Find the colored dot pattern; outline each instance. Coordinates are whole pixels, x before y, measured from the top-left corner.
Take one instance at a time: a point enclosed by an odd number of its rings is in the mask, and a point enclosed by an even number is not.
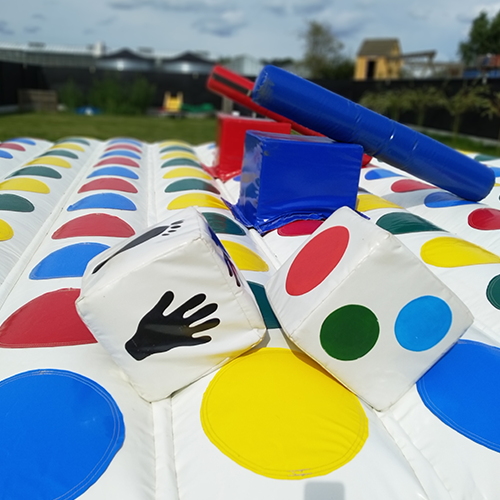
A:
[[[436,187],[429,184],[423,182],[410,179],[402,179],[395,182],[391,185],[391,190],[396,193],[401,193],[417,191],[429,189],[436,189]]]
[[[349,232],[347,228],[342,226],[336,226],[327,229],[316,236],[304,246],[295,258],[291,265],[286,278],[285,288],[288,294],[295,296],[306,294],[321,284],[337,266],[346,252],[349,242]]]
[[[404,348],[411,351],[420,352],[430,349],[438,344],[447,335],[452,323],[452,311],[446,302],[442,298],[431,296],[422,296],[411,301],[402,308],[397,317],[395,325],[395,335],[400,345]]]
[[[327,354],[333,358],[344,361],[350,361],[358,359],[366,355],[376,344],[379,336],[380,330],[378,319],[374,313],[368,308],[364,306],[356,304],[351,304],[341,307],[330,313],[321,326],[320,337],[321,346]]]
[[[428,221],[416,215],[405,212],[392,212],[394,213],[385,214],[379,218],[376,224],[383,229],[384,229],[395,235],[431,231],[441,231],[443,230]]]
[[[21,373],[0,382],[0,439],[3,451],[0,455],[0,489],[4,498],[56,498],[72,500],[78,497],[94,484],[105,471],[124,442],[125,429],[122,415],[115,401],[105,389],[93,381],[76,373],[62,370],[43,369]]]
[[[465,200],[453,194],[448,192],[441,191],[432,193],[427,196],[424,201],[425,206],[429,208],[441,208],[458,206],[463,205],[473,204],[476,202]]]
[[[367,180],[375,180],[384,178],[399,177],[400,177],[400,174],[398,174],[389,170],[380,168],[375,168],[370,170],[366,173],[365,178]]]
[[[500,349],[477,342],[466,340],[459,340],[417,383],[418,392],[424,404],[437,418],[463,436],[489,449],[500,452],[500,435],[498,431],[498,421],[496,416],[500,414],[500,393],[498,389],[498,382],[500,375]]]
[[[120,194],[112,193],[101,193],[84,197],[68,207],[67,211],[74,211],[78,210],[103,208],[111,209],[133,211],[137,210],[136,205],[129,199]]]
[[[118,167],[105,167],[93,172],[86,177],[89,178],[105,176],[115,176],[133,179],[139,179],[138,174],[126,168],[117,166]]]
[[[368,422],[363,409],[357,398],[304,354],[283,349],[266,348],[238,358],[220,369],[210,383],[204,395],[201,410],[201,421],[205,433],[212,443],[224,454],[243,467],[253,472],[270,478],[286,480],[298,480],[325,475],[347,464],[361,451],[368,436]]]
[[[468,217],[468,222],[470,226],[476,229],[484,231],[489,230],[496,230],[500,229],[500,210],[492,208],[480,208],[471,212]]]

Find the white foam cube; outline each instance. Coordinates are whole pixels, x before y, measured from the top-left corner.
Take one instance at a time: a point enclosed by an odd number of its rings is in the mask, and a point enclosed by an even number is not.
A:
[[[149,401],[161,400],[257,344],[265,334],[264,322],[251,290],[200,213],[195,208],[188,208],[142,233],[102,253],[90,262],[83,278],[81,294],[76,304],[80,315],[94,335],[123,369],[132,384],[143,398]]]
[[[332,214],[286,262],[265,286],[270,303],[284,330],[291,340],[360,397],[377,410],[382,410],[393,404],[453,345],[472,323],[472,316],[464,304],[419,260],[393,236],[348,208],[344,207]]]

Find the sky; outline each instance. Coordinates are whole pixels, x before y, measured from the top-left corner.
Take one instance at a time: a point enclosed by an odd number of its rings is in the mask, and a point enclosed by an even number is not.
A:
[[[500,10],[500,2],[483,1],[479,3],[462,0],[352,0],[348,2],[337,0],[16,0],[0,0],[0,42],[43,42],[48,44],[85,45],[103,41],[109,50],[144,47],[165,53],[177,54],[187,50],[206,51],[213,57],[229,57],[245,54],[261,59],[286,58],[300,59],[304,52],[304,43],[301,36],[310,20],[329,23],[338,39],[344,44],[344,55],[354,58],[364,38],[399,38],[403,53],[436,49],[436,60],[446,62],[458,59],[457,51],[459,42],[466,39],[473,19],[483,10],[492,16]]]

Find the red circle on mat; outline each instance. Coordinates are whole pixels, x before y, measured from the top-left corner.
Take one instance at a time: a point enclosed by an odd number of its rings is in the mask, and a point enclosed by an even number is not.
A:
[[[332,272],[341,260],[348,246],[349,240],[349,232],[347,228],[343,226],[335,226],[324,230],[305,245],[295,258],[291,265],[286,279],[285,288],[288,294],[294,296],[302,295],[312,290],[325,280],[328,275]]]
[[[416,191],[428,189],[435,189],[435,186],[419,181],[408,179],[398,180],[393,183],[391,187],[391,190],[396,193],[400,193]]]
[[[80,188],[78,192],[79,193],[98,190],[110,190],[134,193],[138,192],[137,188],[132,184],[124,179],[106,178],[100,178],[87,183]]]
[[[120,237],[126,238],[134,235],[135,231],[130,225],[119,217],[101,213],[95,213],[82,216],[72,220],[64,224],[52,234],[52,239],[61,239],[84,236],[97,236]]]
[[[126,144],[124,143],[122,144],[115,144],[106,148],[104,152],[107,152],[115,150],[127,150],[139,153],[142,153],[141,149],[136,146],[130,144]]]
[[[81,319],[76,310],[75,303],[80,293],[79,289],[66,288],[46,293],[26,303],[11,315],[0,327],[0,347],[7,348],[21,348],[66,346],[96,343],[96,340]]]
[[[95,167],[107,165],[120,165],[134,167],[138,168],[141,166],[137,162],[129,158],[120,156],[114,156],[102,160],[93,166]]]
[[[287,237],[296,236],[310,235],[324,222],[320,220],[298,220],[285,225],[277,229],[278,235]]]
[[[480,230],[495,230],[500,229],[500,210],[491,208],[481,208],[475,210],[469,214],[468,218],[468,222],[471,227]]]
[[[16,143],[10,142],[5,142],[0,144],[0,148],[7,149],[15,150],[20,151],[26,151],[26,149],[21,145]]]

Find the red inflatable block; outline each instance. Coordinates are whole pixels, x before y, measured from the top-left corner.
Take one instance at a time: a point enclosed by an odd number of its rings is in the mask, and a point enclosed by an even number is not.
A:
[[[231,115],[220,113],[218,116],[218,127],[217,136],[218,154],[215,165],[207,168],[213,176],[217,177],[225,181],[241,173],[244,150],[246,131],[252,130],[287,134],[291,134],[291,127],[290,123],[278,122],[266,119],[260,119]]]

